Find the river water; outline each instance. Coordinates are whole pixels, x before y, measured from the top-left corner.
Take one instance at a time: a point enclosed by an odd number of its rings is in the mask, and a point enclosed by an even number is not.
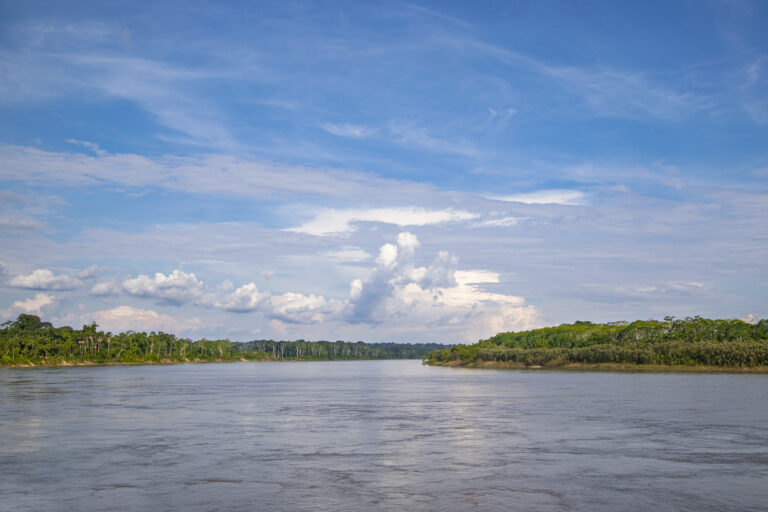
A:
[[[0,511],[226,511],[509,510],[532,511],[586,510],[690,511],[763,510],[768,506],[768,375],[498,371],[427,367],[416,361],[353,361],[343,362],[249,363],[11,369],[0,369]]]

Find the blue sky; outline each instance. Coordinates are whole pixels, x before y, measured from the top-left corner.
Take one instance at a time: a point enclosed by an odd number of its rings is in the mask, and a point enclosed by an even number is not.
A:
[[[0,2],[0,311],[7,320],[25,312],[74,326],[94,320],[107,330],[164,330],[191,337],[467,342],[492,334],[577,320],[610,321],[694,315],[744,318],[768,316],[768,14],[765,2],[735,1],[686,2],[225,2],[65,2]]]

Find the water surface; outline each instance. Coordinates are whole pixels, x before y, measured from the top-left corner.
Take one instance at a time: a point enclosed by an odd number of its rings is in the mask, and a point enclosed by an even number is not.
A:
[[[648,374],[530,371],[491,371],[422,366],[418,361],[350,361],[344,362],[250,363],[14,369],[0,369],[0,511],[183,511],[495,510],[548,511],[571,510],[676,510],[714,511],[763,509],[768,501],[768,375],[690,374]]]

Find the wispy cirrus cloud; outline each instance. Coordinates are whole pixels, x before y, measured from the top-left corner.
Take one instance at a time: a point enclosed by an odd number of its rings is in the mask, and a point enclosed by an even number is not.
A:
[[[322,253],[322,256],[329,258],[329,259],[344,262],[363,262],[371,259],[371,255],[367,252],[359,247],[351,246],[342,246],[337,249],[332,250]]]
[[[512,68],[523,69],[544,80],[546,84],[580,100],[582,106],[600,116],[626,118],[651,118],[670,119],[712,109],[712,99],[687,88],[681,90],[663,82],[654,80],[649,72],[621,69],[609,66],[593,67],[570,65],[557,65],[523,52],[493,44],[466,33],[437,37],[434,41],[464,53],[476,53],[488,56]]]
[[[375,129],[361,125],[345,123],[341,124],[327,123],[323,123],[321,126],[322,129],[332,134],[340,137],[359,138],[364,138],[372,136],[376,133]]]
[[[68,143],[80,146],[85,148],[89,150],[98,156],[102,157],[108,155],[108,152],[99,147],[97,144],[91,142],[78,140],[74,139],[67,139]]]
[[[492,199],[510,202],[517,202],[525,204],[546,204],[569,205],[576,205],[583,204],[586,196],[583,192],[576,190],[556,189],[550,190],[542,190],[525,193],[499,196],[488,196]]]
[[[40,230],[45,226],[40,222],[34,219],[29,218],[9,217],[0,217],[0,228],[11,229],[34,230]]]
[[[262,198],[290,194],[307,194],[330,197],[345,197],[366,196],[378,191],[395,188],[399,194],[421,195],[434,188],[427,185],[410,183],[398,180],[381,178],[369,173],[282,164],[265,161],[251,160],[221,154],[190,156],[165,155],[150,157],[134,154],[85,155],[81,153],[44,151],[36,148],[0,144],[0,156],[5,179],[33,185],[48,184],[75,186],[117,185],[137,188],[156,187],[183,192],[245,196]]]
[[[150,114],[163,127],[183,135],[188,142],[203,146],[234,147],[236,143],[226,124],[225,118],[218,108],[201,94],[204,87],[232,73],[221,60],[211,58],[209,62],[191,67],[177,63],[129,54],[121,42],[126,30],[117,24],[90,21],[62,23],[23,23],[13,27],[16,46],[13,51],[0,51],[0,70],[5,77],[0,82],[1,102],[38,102],[86,91],[96,98],[127,100]]]
[[[514,226],[518,224],[522,219],[517,217],[507,216],[508,217],[497,218],[493,218],[478,222],[473,225],[473,227],[488,227],[493,228]]]
[[[327,235],[348,233],[356,229],[355,224],[362,222],[372,222],[392,224],[402,227],[411,226],[421,226],[470,220],[478,217],[478,215],[467,211],[450,209],[438,210],[432,210],[415,207],[398,207],[394,208],[355,209],[343,210],[327,209],[320,212],[310,221],[299,226],[286,229],[290,231],[313,235]]]
[[[405,145],[419,148],[438,153],[454,154],[474,158],[482,156],[484,152],[471,142],[462,139],[450,140],[436,137],[426,128],[414,124],[409,122],[397,121],[390,121],[388,125],[388,129],[395,141]]]

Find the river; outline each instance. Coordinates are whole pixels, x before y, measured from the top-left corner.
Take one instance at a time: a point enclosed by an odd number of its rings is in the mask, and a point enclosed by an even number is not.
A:
[[[0,511],[342,511],[393,510],[440,511],[491,510],[549,511],[582,510],[693,511],[764,510],[768,501],[768,375],[476,370],[422,366],[419,361],[345,361],[0,369]]]

